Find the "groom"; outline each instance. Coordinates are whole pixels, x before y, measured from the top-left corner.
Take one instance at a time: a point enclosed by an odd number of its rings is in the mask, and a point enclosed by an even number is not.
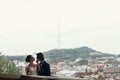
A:
[[[51,76],[50,67],[50,65],[44,60],[44,56],[43,53],[38,53],[36,54],[37,56],[37,61],[40,61],[40,63],[38,63],[39,67],[40,67],[37,73],[38,75],[43,76]]]

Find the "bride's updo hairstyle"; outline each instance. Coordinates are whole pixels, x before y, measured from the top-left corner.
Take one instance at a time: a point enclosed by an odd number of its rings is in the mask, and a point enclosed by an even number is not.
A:
[[[31,56],[32,55],[28,55],[25,60],[27,63],[30,62]]]

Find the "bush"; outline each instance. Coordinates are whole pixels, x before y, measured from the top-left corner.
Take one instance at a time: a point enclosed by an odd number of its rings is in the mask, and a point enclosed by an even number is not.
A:
[[[11,61],[6,60],[3,55],[2,56],[0,52],[0,74],[17,74],[15,75],[20,74],[19,69],[20,68],[16,67],[15,63],[14,63]]]

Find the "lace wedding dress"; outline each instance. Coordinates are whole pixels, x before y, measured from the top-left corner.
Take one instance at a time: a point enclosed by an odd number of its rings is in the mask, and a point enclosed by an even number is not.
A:
[[[37,66],[32,67],[34,66],[27,66],[26,69],[26,73],[28,70],[28,75],[37,75]]]

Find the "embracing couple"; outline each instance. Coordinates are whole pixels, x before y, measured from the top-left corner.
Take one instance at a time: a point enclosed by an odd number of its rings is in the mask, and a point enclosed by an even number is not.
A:
[[[51,76],[50,67],[50,65],[44,60],[44,56],[43,53],[37,53],[36,56],[37,54],[36,61],[37,64],[32,63],[36,60],[35,59],[32,55],[28,55],[25,60],[26,60],[26,61],[28,64],[26,68],[25,67],[26,75],[33,75],[46,76]]]

